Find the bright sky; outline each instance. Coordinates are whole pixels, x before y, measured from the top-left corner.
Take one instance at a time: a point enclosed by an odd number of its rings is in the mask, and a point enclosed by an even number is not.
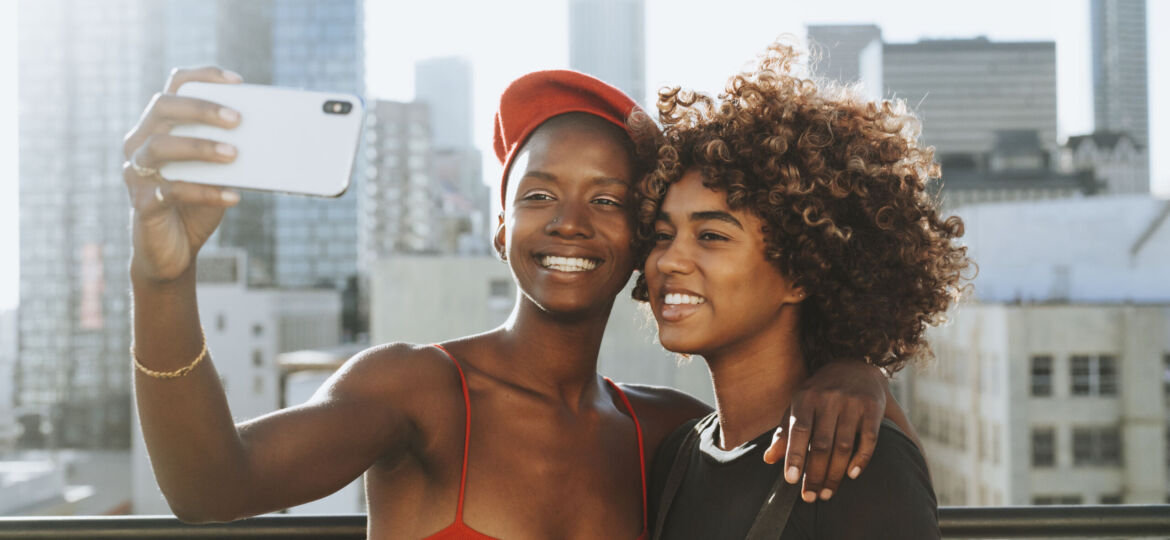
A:
[[[647,86],[650,92],[667,83],[712,92],[719,91],[726,77],[754,58],[774,37],[786,33],[803,37],[805,24],[878,24],[888,42],[911,42],[923,37],[969,37],[984,35],[994,40],[1053,40],[1057,42],[1058,112],[1060,138],[1092,130],[1088,0],[979,0],[960,3],[929,0],[838,1],[740,0],[714,0],[646,0]],[[459,55],[471,58],[475,71],[475,140],[490,159],[490,121],[500,91],[513,78],[536,69],[568,67],[568,0],[433,0],[426,2],[366,0],[367,89],[373,98],[408,100],[413,98],[413,63],[432,56]],[[16,110],[11,106],[0,110],[0,255],[0,311],[17,304],[18,279]],[[1170,157],[1170,112],[1170,103],[1160,102],[1154,96],[1170,95],[1170,36],[1149,32],[1151,151],[1155,192],[1170,195]],[[16,74],[15,2],[0,2],[0,72]],[[1148,24],[1150,28],[1170,28],[1170,1],[1148,0]],[[0,103],[16,104],[16,77],[0,77]],[[499,171],[492,160],[484,170],[488,179],[496,178]]]

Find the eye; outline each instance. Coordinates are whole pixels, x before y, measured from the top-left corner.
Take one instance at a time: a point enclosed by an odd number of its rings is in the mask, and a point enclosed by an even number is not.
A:
[[[652,238],[655,243],[673,240],[673,235],[668,232],[664,231],[656,231]]]
[[[545,192],[534,192],[524,196],[522,200],[529,201],[549,201],[554,200],[552,196]]]
[[[612,206],[619,207],[623,207],[623,201],[610,197],[601,197],[595,198],[592,202],[596,204]]]
[[[727,237],[710,231],[701,233],[698,237],[700,241],[725,241],[729,239]]]

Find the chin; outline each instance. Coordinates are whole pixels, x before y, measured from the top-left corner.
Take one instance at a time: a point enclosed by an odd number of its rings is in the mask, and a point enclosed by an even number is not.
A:
[[[660,345],[667,350],[675,353],[692,355],[701,354],[699,351],[703,350],[703,342],[705,341],[692,333],[688,333],[681,330],[669,330],[663,331],[660,325],[659,339]]]

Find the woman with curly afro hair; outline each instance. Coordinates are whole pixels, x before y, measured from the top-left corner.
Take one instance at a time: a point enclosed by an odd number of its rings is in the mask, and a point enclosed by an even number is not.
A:
[[[660,538],[938,538],[937,505],[923,456],[913,438],[888,420],[865,473],[853,470],[837,496],[822,492],[816,504],[792,505],[802,490],[783,481],[781,471],[758,460],[784,415],[774,407],[776,396],[789,396],[808,377],[833,358],[859,358],[890,373],[929,353],[923,334],[959,298],[968,258],[956,241],[964,230],[958,217],[942,218],[926,186],[940,175],[931,150],[917,144],[918,124],[902,102],[867,102],[851,88],[823,84],[796,74],[796,50],[778,42],[771,45],[754,70],[733,76],[718,99],[673,88],[661,90],[658,105],[664,133],[656,168],[639,183],[638,221],[642,269],[634,294],[651,305],[662,345],[675,352],[701,355],[710,367],[718,410],[696,424],[678,429],[659,450],[654,467],[656,530]],[[806,503],[819,495],[804,491]]]

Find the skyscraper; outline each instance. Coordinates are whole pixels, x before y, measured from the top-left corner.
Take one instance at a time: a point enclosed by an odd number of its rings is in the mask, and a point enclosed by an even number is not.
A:
[[[1148,110],[1146,0],[1092,0],[1091,7],[1092,52],[1095,125],[1096,131],[1123,131],[1128,133],[1142,146],[1148,145]]]
[[[1091,4],[1092,58],[1094,98],[1095,130],[1099,136],[1115,136],[1119,133],[1128,134],[1136,144],[1138,153],[1143,153],[1140,174],[1134,186],[1128,187],[1123,191],[1149,192],[1149,117],[1147,59],[1146,0],[1093,0]]]
[[[20,414],[40,415],[51,420],[50,445],[81,447],[125,447],[129,441],[130,402],[128,270],[129,249],[127,193],[121,176],[122,136],[136,121],[150,95],[160,88],[165,71],[158,54],[162,34],[155,29],[161,4],[139,0],[115,0],[99,3],[76,0],[23,1],[19,7],[19,102],[21,303],[18,326],[20,348],[16,370],[15,404]]]
[[[213,2],[168,1],[166,7],[166,42],[163,54],[169,66],[217,64],[241,73],[246,82],[316,90],[364,94],[364,21],[362,0],[217,0]],[[248,253],[250,283],[297,287],[326,285],[341,288],[356,271],[357,247],[357,202],[356,185],[336,200],[245,192],[240,205],[226,214],[213,242],[220,246],[245,248]],[[362,179],[355,166],[354,184]]]
[[[813,65],[816,75],[847,84],[861,82],[866,91],[872,93],[874,98],[879,98],[883,90],[882,77],[882,32],[877,25],[808,25],[807,30],[810,45],[818,56]]]
[[[272,33],[273,85],[364,94],[364,13],[362,0],[276,0],[273,5]],[[322,199],[305,197],[277,196],[275,203],[275,283],[281,286],[329,286],[344,288],[349,277],[357,274],[358,190],[364,161],[360,151],[350,189],[338,199]]]
[[[122,135],[133,126],[153,93],[161,90],[168,67],[217,64],[239,71],[252,82],[363,93],[362,0],[217,0],[213,2],[44,0],[21,2],[19,11],[20,184],[21,194],[21,304],[18,327],[21,350],[15,370],[17,411],[51,418],[51,443],[67,447],[125,446],[129,441],[130,388],[127,352],[130,342],[127,262],[130,256],[126,191],[121,177]],[[215,242],[247,249],[275,285],[343,285],[357,270],[357,188],[335,201],[247,193],[244,204],[229,212]]]
[[[916,43],[886,43],[883,50],[883,75],[887,97],[903,98],[923,122],[922,139],[925,144],[935,147],[935,157],[946,170],[985,170],[989,168],[989,156],[995,147],[1000,132],[1035,131],[1040,148],[1050,156],[1056,152],[1056,48],[1054,42],[996,42],[983,38],[944,40],[923,40]]]
[[[490,205],[488,190],[483,183],[481,154],[475,146],[471,127],[474,114],[472,107],[472,66],[466,59],[457,57],[442,57],[419,61],[415,68],[415,101],[426,104],[429,111],[432,152],[430,158],[430,191],[438,200],[440,215],[436,236],[436,249],[443,253],[482,254],[488,251],[488,240]]]
[[[570,0],[570,65],[573,69],[593,75],[617,87],[639,102],[646,100],[645,79],[645,9],[644,0]]]

